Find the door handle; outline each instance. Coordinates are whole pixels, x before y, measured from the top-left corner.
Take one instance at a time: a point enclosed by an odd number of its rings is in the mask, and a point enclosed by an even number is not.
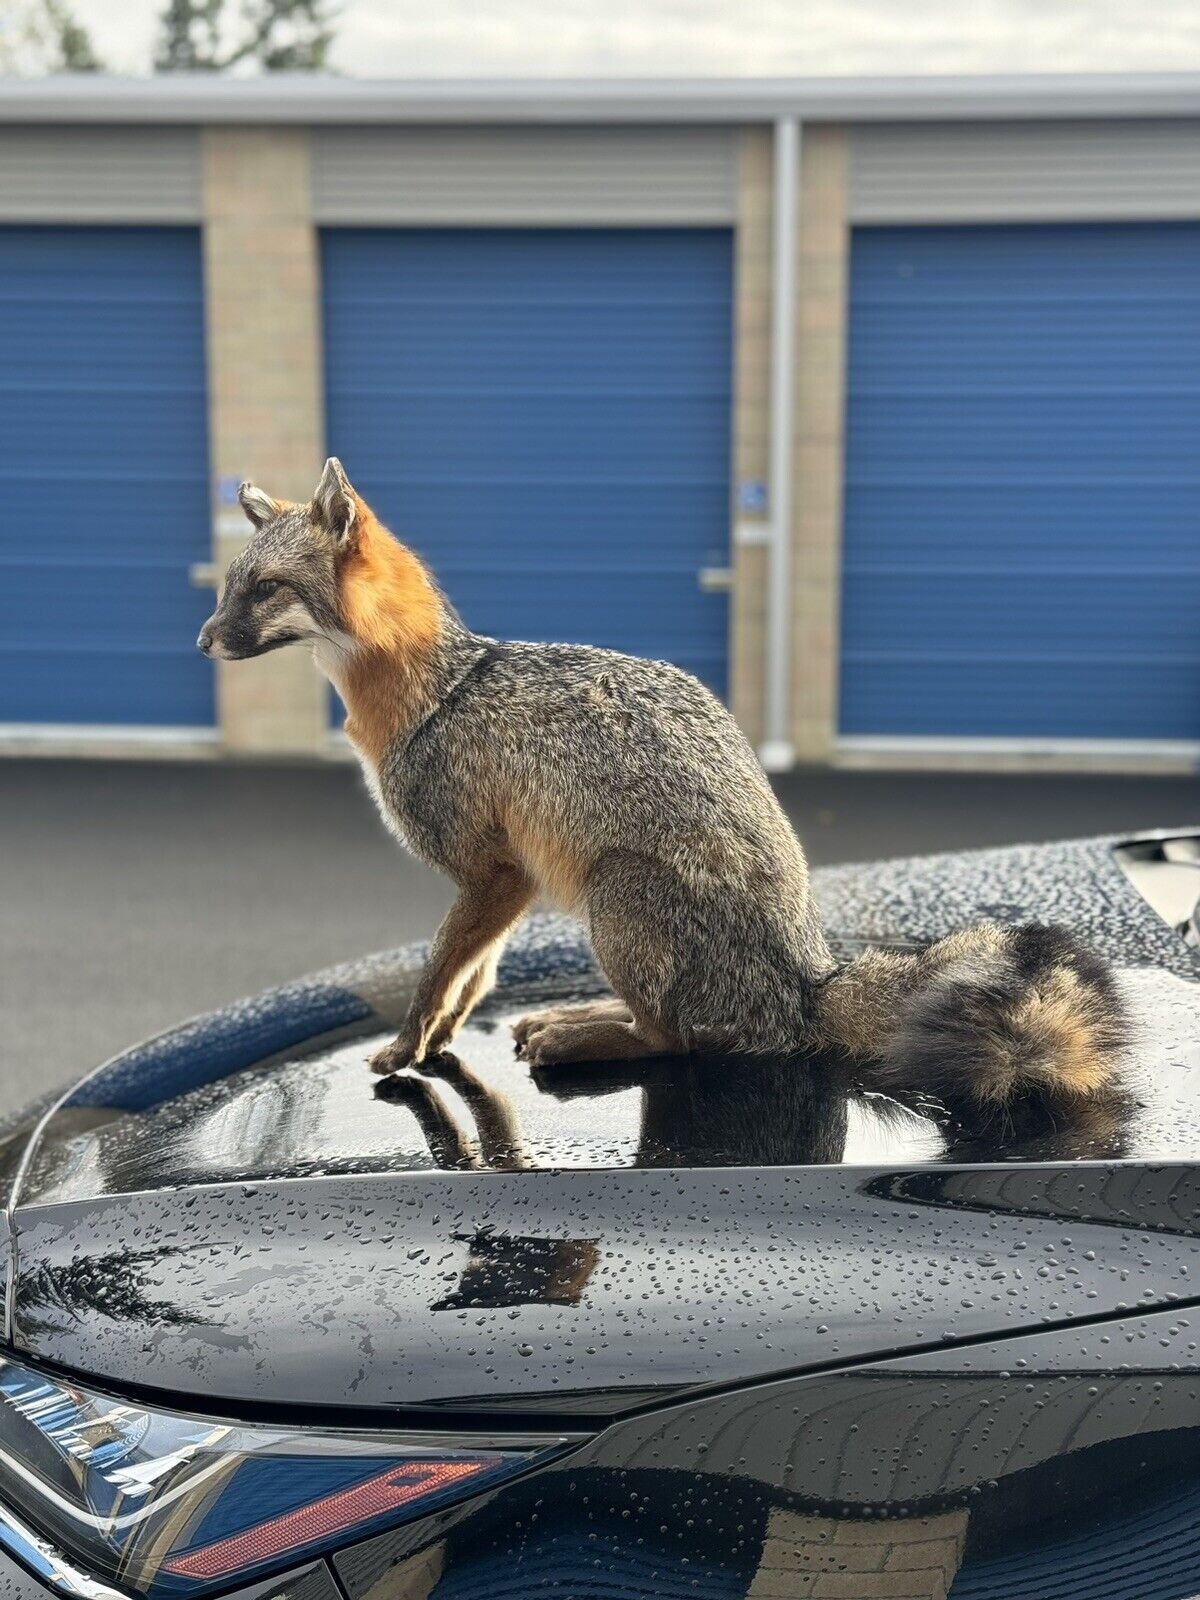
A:
[[[702,591],[712,593],[727,593],[732,589],[733,579],[732,569],[728,567],[704,567],[698,571],[698,584]]]

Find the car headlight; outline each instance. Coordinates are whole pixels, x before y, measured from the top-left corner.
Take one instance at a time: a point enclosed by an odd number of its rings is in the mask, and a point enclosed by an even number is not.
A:
[[[178,1414],[114,1398],[0,1355],[0,1543],[54,1587],[73,1595],[106,1593],[93,1579],[108,1580],[121,1591],[151,1596],[193,1595],[258,1576],[445,1505],[552,1457],[572,1442],[565,1437],[507,1439],[498,1444],[467,1437],[246,1424]],[[59,1555],[79,1561],[78,1574]]]

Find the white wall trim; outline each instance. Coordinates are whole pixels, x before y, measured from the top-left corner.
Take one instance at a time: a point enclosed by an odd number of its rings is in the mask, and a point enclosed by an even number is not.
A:
[[[327,739],[311,751],[268,752],[264,751],[232,752],[223,745],[219,730],[188,727],[0,723],[0,760],[11,758],[183,761],[227,760],[250,764],[332,763],[353,765],[358,757],[343,730],[331,728]]]
[[[1061,772],[1195,773],[1200,770],[1200,741],[1160,741],[863,735],[838,737],[834,749],[834,763],[837,767],[888,770],[1036,771]]]
[[[222,754],[218,730],[189,727],[71,724],[0,723],[0,757],[45,756],[79,756],[109,759],[210,759]]]

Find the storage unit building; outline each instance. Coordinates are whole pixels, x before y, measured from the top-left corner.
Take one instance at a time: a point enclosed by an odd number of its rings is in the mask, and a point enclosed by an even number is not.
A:
[[[840,730],[847,734],[1058,740],[1195,741],[1200,734],[1200,380],[1200,222],[1135,222],[861,228],[852,238],[844,532]]]
[[[193,648],[206,600],[189,582],[190,566],[208,555],[210,537],[201,254],[199,228],[23,225],[0,225],[0,434],[4,444],[5,510],[0,522],[0,723],[19,728],[204,730],[213,726],[213,678]]]
[[[732,237],[728,230],[628,228],[324,229],[321,235],[327,431],[330,450],[352,465],[355,481],[387,524],[413,540],[470,626],[492,636],[584,642],[672,660],[726,694],[727,600],[700,587],[701,572],[728,562]]]
[[[235,489],[246,476],[286,499],[308,495],[325,453],[336,453],[384,519],[426,556],[469,624],[499,636],[582,640],[675,660],[727,698],[747,734],[778,763],[1194,768],[1200,757],[1200,468],[1194,465],[1200,344],[1200,79],[1152,77],[690,83],[390,84],[316,79],[107,81],[95,78],[10,85],[0,106],[0,384],[9,488],[0,527],[0,748],[146,747],[346,756],[325,689],[302,650],[214,670],[192,647],[222,568],[247,536]]]

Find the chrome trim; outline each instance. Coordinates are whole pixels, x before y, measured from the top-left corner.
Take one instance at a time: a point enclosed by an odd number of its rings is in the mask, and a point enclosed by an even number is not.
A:
[[[8,1508],[0,1504],[0,1544],[32,1571],[35,1577],[59,1593],[77,1600],[130,1600],[123,1592],[89,1576],[73,1565],[53,1546],[30,1528]]]

